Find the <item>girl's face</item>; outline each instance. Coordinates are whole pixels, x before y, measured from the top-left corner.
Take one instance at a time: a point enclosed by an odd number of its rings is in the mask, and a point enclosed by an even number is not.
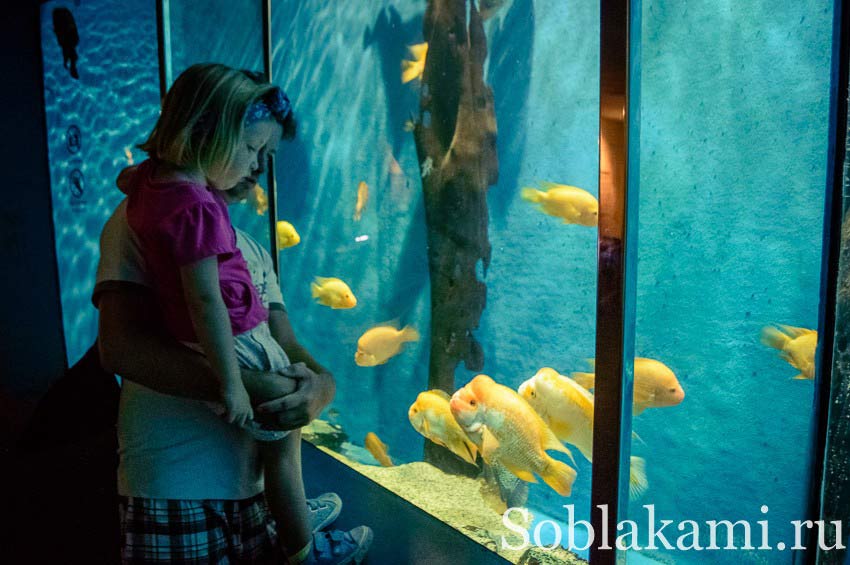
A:
[[[266,154],[274,152],[282,135],[282,128],[275,120],[261,120],[245,127],[242,139],[238,142],[234,157],[230,167],[221,177],[223,178],[209,179],[214,188],[227,191],[240,185],[250,182],[252,187],[256,182],[258,170],[260,169],[260,158],[266,160]]]

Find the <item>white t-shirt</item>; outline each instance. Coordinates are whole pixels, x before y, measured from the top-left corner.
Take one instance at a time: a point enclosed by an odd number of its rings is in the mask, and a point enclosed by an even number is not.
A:
[[[237,500],[251,497],[263,491],[262,475],[257,452],[257,442],[247,432],[220,419],[202,402],[159,393],[123,378],[118,420],[119,458],[118,493],[124,496],[191,500],[202,499]],[[136,239],[126,220],[126,199],[119,205],[104,227],[100,242],[100,258],[92,301],[96,306],[101,293],[117,285],[136,284],[150,288],[145,276],[144,262]],[[247,234],[236,229],[237,243],[248,265],[251,276],[264,305],[271,309],[283,309],[284,304],[270,254]]]

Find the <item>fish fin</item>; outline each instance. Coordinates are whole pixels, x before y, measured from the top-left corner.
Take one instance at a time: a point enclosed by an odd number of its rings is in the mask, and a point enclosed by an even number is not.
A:
[[[428,45],[427,41],[422,43],[408,46],[411,56],[420,61],[427,53]]]
[[[635,432],[632,432],[632,438],[640,443],[644,445],[646,445],[645,441]]]
[[[473,447],[471,450],[468,442],[461,440],[450,440],[445,447],[453,453],[468,463],[476,466],[476,460],[477,450]]]
[[[416,66],[416,62],[414,61],[402,60],[402,75],[401,79],[403,84],[405,84],[414,80],[420,75],[419,71]]]
[[[548,433],[545,434],[543,447],[544,451],[549,450],[558,451],[567,454],[572,462],[576,464],[574,457],[571,452],[554,434],[551,430],[547,428]]]
[[[532,473],[526,470],[502,463],[504,467],[513,474],[524,481],[531,483],[537,483],[537,480]]]
[[[641,404],[639,404],[633,406],[633,416],[637,416],[641,414],[646,408],[646,406]]]
[[[788,353],[784,351],[783,351],[779,353],[780,357],[794,367],[799,369],[800,367],[797,366],[793,357]]]
[[[450,400],[451,399],[451,395],[441,389],[433,389],[428,392],[430,392],[446,400]]]
[[[799,374],[793,377],[793,380],[813,380],[811,379],[810,379],[802,373]]]
[[[499,462],[492,465],[486,465],[484,471],[486,480],[493,482],[497,485],[500,497],[509,507],[524,506],[527,502],[529,489],[527,483],[513,474]]]
[[[538,183],[544,190],[549,190],[566,186],[561,184],[552,182],[550,181],[541,181]]]
[[[417,330],[410,325],[404,327],[401,331],[401,337],[403,341],[408,342],[414,342],[419,340],[420,336]]]
[[[314,283],[311,283],[311,290],[312,296],[315,300],[315,298],[320,298],[322,293],[321,292],[321,287],[316,282],[312,282]]]
[[[542,201],[544,193],[536,189],[528,187],[524,187],[521,191],[521,199],[534,203],[538,203]]]
[[[772,326],[764,326],[761,331],[760,340],[762,344],[782,351],[790,340],[789,336]]]
[[[587,390],[593,389],[595,382],[595,373],[577,372],[573,372],[569,375],[577,384],[581,386]]]
[[[500,445],[498,440],[486,426],[483,426],[481,430],[481,454],[488,462],[493,460],[495,454],[498,450]]]
[[[470,440],[466,440],[464,443],[472,459],[471,463],[477,466],[478,450],[477,446]]]
[[[810,329],[779,324],[778,326],[782,329],[782,331],[793,339],[807,334],[816,333],[815,331]]]
[[[629,496],[630,500],[635,500],[644,494],[648,488],[648,481],[645,468],[645,459],[633,455],[630,459]]]
[[[577,474],[576,470],[566,464],[566,463],[550,458],[545,473],[541,476],[546,484],[562,496],[569,496]]]

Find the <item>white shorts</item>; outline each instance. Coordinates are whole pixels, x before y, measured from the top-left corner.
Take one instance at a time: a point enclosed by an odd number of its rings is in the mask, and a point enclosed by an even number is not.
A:
[[[263,322],[254,328],[234,337],[236,357],[240,367],[252,370],[268,372],[278,372],[290,365],[289,358],[281,347],[272,336],[267,322]],[[252,419],[243,426],[256,439],[262,441],[275,441],[285,438],[290,432],[268,429]],[[220,403],[209,402],[208,405],[217,413],[223,410]],[[203,353],[201,346],[195,343],[184,342],[185,345],[199,352]]]

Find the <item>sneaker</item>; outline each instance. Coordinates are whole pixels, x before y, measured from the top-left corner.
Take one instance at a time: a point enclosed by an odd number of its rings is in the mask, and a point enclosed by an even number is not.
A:
[[[340,514],[342,506],[342,502],[339,496],[334,493],[324,493],[315,498],[307,499],[308,513],[312,532],[315,533],[326,528],[334,522]]]
[[[360,564],[366,555],[371,544],[373,536],[372,530],[366,526],[359,526],[346,532],[340,530],[324,531],[317,532],[313,536],[312,552],[303,563],[303,565],[337,565]]]

